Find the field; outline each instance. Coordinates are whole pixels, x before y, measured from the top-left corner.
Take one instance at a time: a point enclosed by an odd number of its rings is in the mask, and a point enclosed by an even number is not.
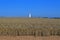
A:
[[[5,40],[3,39],[9,40],[7,39],[14,40],[12,39],[20,40],[30,40],[28,39],[33,40],[50,40],[48,39],[53,40],[59,40],[60,38],[60,19],[55,19],[41,18],[0,18],[0,40]],[[23,39],[21,39],[21,38],[22,38]],[[24,39],[24,38],[25,38],[26,39]]]
[[[51,36],[49,37],[50,36],[46,37],[40,37],[28,36],[14,36],[16,37],[10,36],[0,36],[0,40],[60,40],[60,37],[56,36]]]

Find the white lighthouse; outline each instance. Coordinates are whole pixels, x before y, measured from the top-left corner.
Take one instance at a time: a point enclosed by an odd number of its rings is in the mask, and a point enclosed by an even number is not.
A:
[[[31,18],[31,13],[29,13],[29,18]]]

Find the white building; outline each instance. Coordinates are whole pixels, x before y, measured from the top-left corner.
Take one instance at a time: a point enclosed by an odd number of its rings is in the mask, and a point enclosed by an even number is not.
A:
[[[31,13],[29,13],[29,18],[31,18]]]

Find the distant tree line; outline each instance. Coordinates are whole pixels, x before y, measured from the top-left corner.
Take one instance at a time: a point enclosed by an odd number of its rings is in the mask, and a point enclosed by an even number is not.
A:
[[[34,17],[35,18],[45,18],[56,19],[60,19],[60,17]],[[33,17],[32,17],[32,18],[33,18]]]
[[[60,17],[52,17],[52,19],[60,19]]]
[[[60,17],[41,17],[37,16],[39,17],[33,17],[33,16],[30,18],[45,18],[56,19],[60,19]],[[8,17],[0,16],[0,18],[11,18],[9,17]],[[10,17],[13,18],[26,18],[24,17]]]

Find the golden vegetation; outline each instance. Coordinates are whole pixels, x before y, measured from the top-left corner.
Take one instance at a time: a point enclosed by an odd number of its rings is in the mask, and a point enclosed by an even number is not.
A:
[[[10,36],[23,36],[21,35],[25,36],[23,35],[29,36],[27,35],[34,36],[53,36],[51,35],[55,36],[59,36],[60,34],[60,19],[51,19],[37,18],[0,18],[0,35],[2,35],[7,36],[5,35]]]

